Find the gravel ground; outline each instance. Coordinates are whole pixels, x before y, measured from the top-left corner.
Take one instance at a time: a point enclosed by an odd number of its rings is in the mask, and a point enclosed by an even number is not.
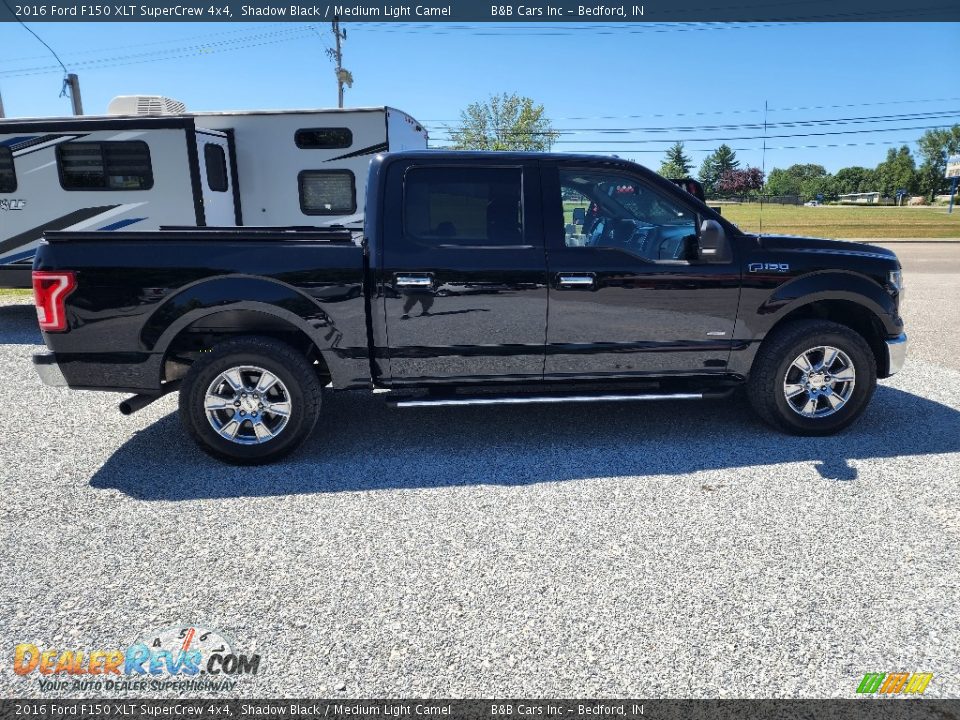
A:
[[[39,696],[36,674],[24,679],[11,671],[14,644],[91,649],[124,647],[149,630],[182,624],[220,629],[243,652],[261,654],[260,674],[241,678],[232,693],[243,696],[444,697],[851,697],[864,672],[933,671],[927,697],[960,697],[960,493],[960,353],[945,351],[941,321],[920,319],[935,308],[958,307],[957,275],[917,272],[910,279],[907,314],[915,340],[905,372],[882,384],[864,419],[839,438],[805,439],[776,435],[737,402],[647,405],[390,410],[368,395],[330,396],[318,432],[304,452],[277,466],[242,470],[218,464],[196,450],[179,426],[170,397],[127,419],[116,411],[117,396],[44,388],[28,363],[39,342],[32,307],[7,299],[0,308],[0,375],[10,403],[1,455],[3,558],[0,572],[0,697]],[[104,692],[62,690],[45,696],[98,696]]]

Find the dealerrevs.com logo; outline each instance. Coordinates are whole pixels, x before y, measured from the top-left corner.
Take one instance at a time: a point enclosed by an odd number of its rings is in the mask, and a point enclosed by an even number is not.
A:
[[[893,673],[866,673],[855,691],[859,694],[872,694],[877,693],[887,695],[897,694],[918,695],[923,694],[933,677],[933,673],[921,673],[895,672]]]
[[[172,690],[228,691],[236,688],[238,676],[256,675],[260,668],[260,655],[236,652],[233,645],[220,632],[195,626],[179,626],[146,633],[138,640],[125,648],[84,650],[78,649],[42,648],[30,643],[22,643],[15,646],[13,667],[16,674],[26,677],[37,677],[40,691],[65,690]]]

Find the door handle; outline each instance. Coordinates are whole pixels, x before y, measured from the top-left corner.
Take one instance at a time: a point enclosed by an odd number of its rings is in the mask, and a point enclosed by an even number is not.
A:
[[[433,286],[433,278],[429,276],[397,275],[395,278],[394,283],[397,288],[420,289],[431,289]]]
[[[557,276],[560,288],[593,288],[596,279],[591,275],[585,275],[561,274]]]

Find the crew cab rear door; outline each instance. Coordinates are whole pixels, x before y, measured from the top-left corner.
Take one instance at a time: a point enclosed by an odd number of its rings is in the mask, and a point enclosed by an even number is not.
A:
[[[400,159],[389,166],[384,198],[379,289],[382,295],[391,381],[395,384],[481,380],[538,380],[542,379],[548,295],[537,162],[530,160],[502,161],[452,160],[448,163],[438,158],[427,162]]]
[[[543,171],[546,243],[549,261],[550,301],[545,378],[622,377],[679,373],[692,374],[725,372],[729,357],[739,297],[740,275],[734,256],[726,263],[707,264],[689,260],[684,248],[696,243],[697,207],[684,192],[648,182],[640,173],[616,164],[579,165],[560,162],[545,164]]]

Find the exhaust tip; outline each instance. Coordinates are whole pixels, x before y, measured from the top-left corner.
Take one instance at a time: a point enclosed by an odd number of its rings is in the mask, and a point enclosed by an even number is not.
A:
[[[135,408],[131,407],[131,405],[126,401],[124,401],[119,404],[118,408],[121,413],[125,416],[129,416],[135,412]]]

